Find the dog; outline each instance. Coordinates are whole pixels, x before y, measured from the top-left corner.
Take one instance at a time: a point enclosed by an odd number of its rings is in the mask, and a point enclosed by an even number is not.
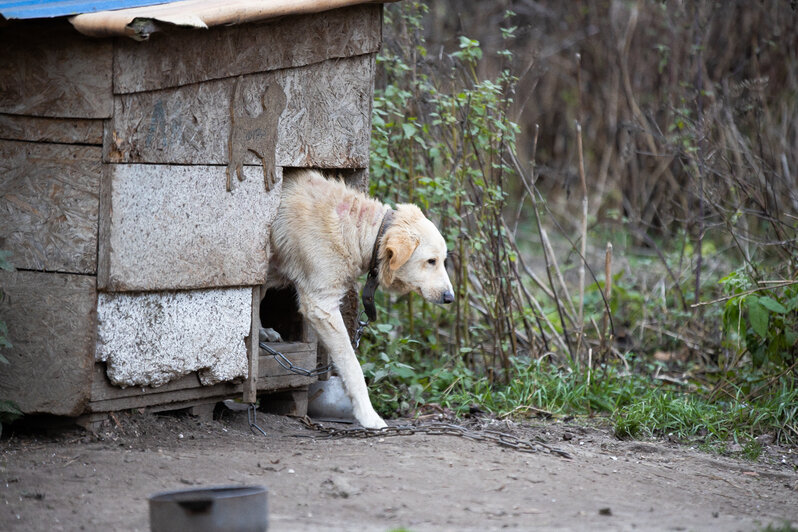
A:
[[[387,425],[375,411],[370,401],[363,373],[352,346],[340,309],[340,301],[367,270],[381,289],[397,294],[416,292],[430,302],[449,305],[454,299],[453,288],[445,267],[447,252],[446,242],[434,224],[414,204],[399,204],[395,210],[363,193],[348,187],[340,180],[328,179],[315,170],[285,171],[280,205],[271,229],[271,251],[266,288],[294,285],[297,294],[299,311],[316,332],[320,341],[330,354],[352,402],[354,418],[365,428],[379,429]]]

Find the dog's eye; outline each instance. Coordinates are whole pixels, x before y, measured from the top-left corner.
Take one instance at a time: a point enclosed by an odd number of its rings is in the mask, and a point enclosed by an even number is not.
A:
[[[437,262],[437,259],[433,258],[432,258],[427,261],[428,263],[429,264],[435,266]]]

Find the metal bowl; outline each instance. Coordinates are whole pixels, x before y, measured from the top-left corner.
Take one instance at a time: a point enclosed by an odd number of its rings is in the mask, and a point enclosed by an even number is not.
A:
[[[328,380],[315,382],[310,385],[308,391],[309,398],[308,409],[308,415],[312,418],[324,421],[332,421],[350,423],[354,421],[353,407],[350,399],[347,394],[340,377],[336,376],[332,376]]]
[[[265,532],[268,528],[267,489],[262,486],[225,486],[172,491],[154,494],[149,499],[151,532],[191,531],[196,532]]]

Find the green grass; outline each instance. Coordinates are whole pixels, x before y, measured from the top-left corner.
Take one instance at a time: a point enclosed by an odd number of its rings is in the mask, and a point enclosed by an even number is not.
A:
[[[615,366],[607,366],[591,372],[589,380],[587,373],[559,368],[545,361],[516,361],[512,373],[515,378],[508,384],[491,384],[485,377],[478,377],[464,367],[423,369],[402,364],[392,370],[392,363],[383,360],[381,364],[364,365],[368,377],[378,375],[372,397],[378,409],[385,415],[407,412],[418,404],[437,403],[464,415],[473,404],[494,415],[523,415],[536,409],[548,411],[557,416],[601,416],[610,420],[617,438],[634,438],[667,437],[720,449],[731,440],[742,445],[742,456],[755,461],[763,447],[754,438],[763,434],[775,434],[778,442],[795,445],[798,414],[798,389],[785,378],[759,400],[746,402],[741,391],[735,399],[711,400],[695,386],[689,393],[683,388],[651,378],[644,370],[628,373]]]

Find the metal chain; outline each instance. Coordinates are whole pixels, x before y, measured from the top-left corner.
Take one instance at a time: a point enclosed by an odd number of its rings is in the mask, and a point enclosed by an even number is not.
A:
[[[530,440],[525,440],[509,434],[489,429],[477,430],[471,430],[455,424],[440,422],[435,422],[416,425],[404,425],[390,426],[380,429],[355,428],[351,429],[338,429],[322,425],[305,416],[299,420],[307,427],[322,433],[329,439],[346,438],[363,439],[377,437],[400,436],[409,436],[414,434],[443,435],[456,436],[475,441],[489,442],[504,447],[527,453],[536,453],[542,450],[566,459],[573,459],[569,453],[541,442],[534,442]]]
[[[358,324],[352,342],[353,350],[357,351],[361,339],[364,331],[369,325],[369,321],[368,317],[365,312],[361,312],[360,316],[358,320]],[[365,319],[361,318],[365,315]]]
[[[310,370],[294,365],[284,354],[274,349],[264,342],[259,342],[259,347],[274,357],[280,366],[290,372],[308,377],[313,377],[321,375],[331,371],[333,367],[332,362],[326,366],[320,367]],[[359,319],[357,323],[357,327],[352,341],[353,349],[357,350],[364,331],[367,327],[369,323],[368,316],[364,319]],[[361,317],[366,313],[362,312]]]
[[[283,354],[273,349],[267,344],[263,342],[259,342],[259,347],[273,356],[280,366],[290,372],[308,377],[313,377],[321,375],[332,370],[333,364],[331,363],[323,367],[318,367],[312,370],[309,370],[295,365]]]

